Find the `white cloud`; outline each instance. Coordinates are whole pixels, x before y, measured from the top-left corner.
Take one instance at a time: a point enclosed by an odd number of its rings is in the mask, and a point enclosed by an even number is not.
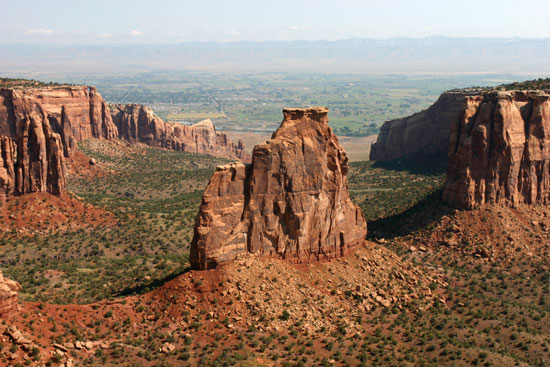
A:
[[[112,34],[110,33],[101,33],[96,35],[97,38],[103,38],[101,39],[111,38],[112,36]]]
[[[295,31],[297,31],[299,29],[298,25],[294,25],[290,27],[290,30]]]
[[[26,29],[24,32],[24,34],[29,35],[50,35],[56,32],[52,31],[54,30],[41,28],[39,29]]]
[[[131,35],[136,37],[143,36],[145,33],[138,30],[132,30],[130,33]]]

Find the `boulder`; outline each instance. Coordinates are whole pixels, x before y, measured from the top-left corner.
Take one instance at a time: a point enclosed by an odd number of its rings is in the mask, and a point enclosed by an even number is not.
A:
[[[21,286],[17,282],[3,277],[2,273],[0,271],[0,317],[6,316],[14,312],[17,312],[19,307],[18,302],[18,293],[21,289]]]

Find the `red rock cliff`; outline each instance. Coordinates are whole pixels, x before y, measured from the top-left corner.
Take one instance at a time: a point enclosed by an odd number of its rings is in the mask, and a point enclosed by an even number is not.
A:
[[[228,164],[218,167],[205,191],[196,224],[194,237],[191,245],[190,262],[194,269],[212,268],[236,258],[239,254],[247,252],[270,256],[279,256],[294,262],[303,262],[329,259],[341,256],[351,248],[363,242],[366,235],[366,223],[361,211],[349,198],[347,177],[348,161],[346,154],[328,125],[327,108],[316,107],[307,109],[284,109],[284,121],[269,141],[254,148],[252,164],[248,167],[241,163]]]
[[[122,105],[110,104],[113,119],[118,128],[119,138],[132,142],[140,142],[152,146],[162,147],[174,150],[195,153],[206,154],[219,157],[250,161],[250,156],[246,153],[241,140],[236,145],[228,139],[226,135],[217,131],[210,120],[205,120],[190,126],[175,123],[165,122],[154,114],[152,110],[147,106],[135,104]]]
[[[58,195],[65,191],[65,176],[64,157],[69,157],[77,148],[77,143],[88,138],[106,139],[110,140],[119,138],[132,142],[140,142],[153,146],[223,157],[245,160],[250,159],[240,141],[236,146],[224,134],[217,132],[211,122],[205,121],[190,127],[177,124],[166,123],[154,115],[150,108],[138,105],[113,106],[115,124],[109,107],[95,88],[83,86],[55,86],[38,88],[0,88],[0,203],[8,195],[35,192],[47,192]]]
[[[420,158],[436,156],[444,157],[447,155],[451,126],[457,120],[461,110],[464,98],[469,95],[478,94],[480,92],[466,91],[454,91],[443,93],[440,97],[432,106],[425,110],[407,117],[386,122],[381,128],[377,140],[371,147],[370,160],[375,161],[385,161],[403,158]]]
[[[48,192],[58,195],[65,191],[65,176],[64,157],[69,156],[76,148],[77,142],[90,137],[111,139],[116,137],[117,133],[116,127],[112,122],[107,105],[94,88],[88,87],[59,86],[35,89],[0,89],[0,200],[11,194],[23,194],[33,192]]]
[[[444,187],[443,198],[452,204],[464,208],[472,208],[489,203],[502,203],[513,206],[520,203],[533,204],[548,204],[550,200],[550,95],[540,91],[510,91],[508,92],[492,92],[477,96],[468,97],[464,104],[459,118],[453,126],[450,142],[448,171]]]

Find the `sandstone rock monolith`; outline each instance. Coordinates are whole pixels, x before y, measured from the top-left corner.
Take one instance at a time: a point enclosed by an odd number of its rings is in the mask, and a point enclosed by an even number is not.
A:
[[[283,123],[268,142],[254,147],[251,165],[232,163],[218,167],[205,191],[198,215],[191,247],[190,260],[193,269],[214,268],[245,253],[279,257],[298,263],[332,259],[343,255],[356,245],[363,243],[366,235],[366,222],[360,209],[350,199],[348,191],[348,158],[328,124],[328,109],[321,107],[302,109],[285,109]]]

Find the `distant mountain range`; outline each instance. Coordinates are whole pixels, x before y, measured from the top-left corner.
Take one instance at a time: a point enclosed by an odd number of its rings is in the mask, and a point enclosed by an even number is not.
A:
[[[470,73],[479,72],[544,74],[550,72],[550,39],[500,38],[455,38],[439,36],[422,38],[348,39],[335,41],[241,42],[226,43],[206,42],[192,42],[177,44],[125,45],[40,45],[0,44],[0,72],[37,70],[44,71],[134,71],[160,69],[219,71],[291,71],[393,73]]]

